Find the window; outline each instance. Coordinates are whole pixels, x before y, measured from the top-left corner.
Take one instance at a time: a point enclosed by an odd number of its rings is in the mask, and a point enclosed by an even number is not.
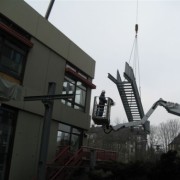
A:
[[[27,50],[25,47],[21,47],[21,45],[1,34],[0,35],[0,71],[12,76],[20,80],[22,77],[23,72],[25,64],[25,60],[27,52]]]
[[[69,145],[70,135],[70,134],[65,132],[59,131],[58,130],[57,137],[57,143],[58,145],[63,146]]]
[[[30,35],[20,27],[16,25],[16,24],[6,17],[0,13],[0,72],[2,72],[15,78],[18,80],[22,80],[25,66],[25,62],[28,50],[33,46],[32,42],[30,40]]]
[[[74,99],[62,100],[63,103],[67,105],[76,109],[82,110],[83,111],[85,110],[86,94],[87,89],[85,85],[79,81],[77,80],[75,80],[70,77],[67,76],[69,75],[66,75],[64,81],[63,86],[63,90],[62,94],[74,94],[75,96],[75,98]]]
[[[65,72],[65,76],[63,85],[63,89],[62,94],[72,94],[74,95],[74,99],[62,100],[62,103],[66,104],[66,105],[82,111],[85,111],[86,98],[87,92],[87,88],[94,89],[97,87],[92,83],[91,78],[87,76],[87,75],[76,68],[72,65],[66,64]]]
[[[83,130],[81,129],[76,128],[71,126],[60,123],[59,123],[58,127],[57,136],[57,147],[59,148],[61,146],[67,146],[67,145],[71,146],[71,149],[75,151],[80,148],[80,147],[82,144],[82,138]]]

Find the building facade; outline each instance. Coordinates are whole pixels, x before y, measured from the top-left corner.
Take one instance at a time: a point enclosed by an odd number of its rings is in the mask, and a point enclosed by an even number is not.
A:
[[[95,61],[43,17],[22,0],[17,1],[3,0],[0,3],[0,99],[1,103],[0,110],[0,180],[8,179],[11,180],[29,180],[36,176],[43,123],[44,113],[44,104],[40,101],[33,101],[27,102],[22,99],[26,96],[39,96],[47,94],[49,82],[56,82],[56,94],[73,94],[75,98],[64,100],[54,100],[54,104],[50,132],[48,152],[48,161],[53,158],[60,145],[71,145],[72,149],[77,150],[83,144],[84,134],[89,128],[91,119],[89,113],[90,107],[91,91],[96,86],[91,82],[94,77],[95,65]]]
[[[168,150],[178,151],[177,152],[179,156],[180,154],[180,134],[178,134],[172,141],[168,146]]]

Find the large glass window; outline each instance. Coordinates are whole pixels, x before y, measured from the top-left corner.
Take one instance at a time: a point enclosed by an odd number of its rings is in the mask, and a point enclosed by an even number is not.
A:
[[[62,94],[74,94],[75,96],[75,98],[66,100],[62,100],[63,103],[76,109],[78,109],[84,111],[85,109],[86,97],[86,93],[87,89],[85,85],[81,82],[77,80],[72,78],[73,77],[68,77],[68,75],[66,75],[64,81],[63,86],[63,90]]]
[[[2,72],[20,81],[23,77],[25,62],[28,50],[32,47],[33,44],[31,43],[30,38],[31,36],[25,31],[24,30],[9,19],[0,13],[0,72]]]
[[[69,145],[70,137],[70,133],[59,131],[58,130],[57,137],[57,144],[60,146],[64,146]]]
[[[62,146],[67,146],[68,144],[71,148],[71,150],[75,151],[79,149],[82,144],[82,140],[83,130],[81,129],[76,128],[71,126],[60,123],[59,124],[57,134],[57,146],[58,148]]]
[[[15,41],[17,40],[9,38],[6,36],[0,33],[0,71],[12,76],[18,79],[21,79],[22,77],[23,72],[25,64],[25,61],[27,50],[25,47],[18,42],[16,43]]]

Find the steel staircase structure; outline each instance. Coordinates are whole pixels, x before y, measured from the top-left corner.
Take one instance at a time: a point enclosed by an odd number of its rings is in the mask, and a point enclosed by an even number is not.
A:
[[[126,61],[124,76],[126,80],[122,81],[118,70],[117,73],[117,79],[113,77],[109,72],[108,74],[108,78],[115,83],[119,92],[127,117],[129,122],[136,121],[138,121],[142,119],[144,115],[144,112],[139,93],[136,82],[133,70]]]
[[[71,157],[72,157],[72,153],[70,153],[70,146],[63,146],[65,147],[60,147],[60,148],[54,159],[52,161],[47,163],[46,174],[46,178],[47,180],[52,179],[52,177],[56,174],[58,170],[62,168],[66,162],[68,162]]]

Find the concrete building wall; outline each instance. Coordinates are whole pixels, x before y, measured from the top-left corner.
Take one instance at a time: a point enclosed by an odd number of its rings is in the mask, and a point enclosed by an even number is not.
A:
[[[38,159],[39,153],[38,155],[41,139],[41,135],[43,122],[43,118],[42,116],[38,116],[34,114],[23,111],[19,111],[18,116],[18,120],[16,128],[16,133],[14,141],[14,146],[12,156],[12,161],[10,169],[9,180],[31,180],[36,176],[37,170]],[[54,156],[56,149],[57,124],[57,122],[56,121],[52,121],[51,125],[49,146],[48,155],[48,161],[52,160]]]
[[[28,179],[32,179],[35,174],[35,173],[37,166],[38,153],[40,142],[40,138],[42,122],[42,117],[32,114],[25,112],[20,111],[18,115],[18,119],[16,128],[16,132],[14,142],[13,152],[12,157],[9,178],[9,180],[16,180],[21,179],[25,180]]]
[[[62,92],[62,87],[64,76],[66,62],[70,62],[87,73],[90,77],[94,77],[95,61],[91,58],[76,45],[52,25],[29,6],[23,1],[13,1],[8,0],[0,2],[0,11],[6,16],[23,28],[32,35],[31,42],[33,43],[33,47],[28,54],[25,72],[23,82],[23,93],[22,97],[27,96],[34,96],[38,95],[47,94],[48,82],[56,82],[56,93],[59,94]],[[77,117],[75,123],[82,128],[89,129],[90,119],[89,113],[90,105],[91,90],[89,88],[87,91],[86,107],[85,112],[79,112],[75,110],[65,106],[59,102],[55,102],[53,118],[62,122],[74,124],[74,119],[71,117]],[[45,114],[44,113],[44,107],[42,102],[17,102],[11,101],[6,104],[28,111],[41,115]],[[70,113],[71,113],[76,116],[71,116]]]
[[[39,155],[39,150],[41,139],[41,135],[43,122],[43,118],[42,116],[38,116],[34,114],[23,111],[19,111],[18,115],[18,119],[16,129],[16,133],[14,141],[14,146],[12,156],[12,161],[10,169],[9,180],[32,180],[37,172],[37,167]],[[53,159],[56,149],[57,126],[57,121],[52,121],[51,123],[51,127],[49,141],[49,146],[47,162]]]
[[[48,82],[56,82],[56,94],[61,94],[63,85],[65,69],[67,62],[71,63],[79,69],[86,73],[90,78],[94,78],[95,65],[95,61],[64,35],[22,0],[0,0],[0,12],[12,21],[32,35],[31,40],[33,46],[28,53],[24,75],[22,83],[22,96],[21,100],[17,101],[12,100],[4,103],[18,109],[18,114],[11,162],[9,180],[31,180],[37,174],[37,169],[41,136],[43,121],[43,117],[45,108],[41,101],[27,102],[23,101],[23,97],[28,96],[46,95],[48,88]],[[60,100],[55,100],[54,104],[49,142],[48,156],[48,160],[51,160],[55,154],[57,143],[56,145],[58,122],[59,122],[74,126],[87,131],[90,126],[90,117],[89,113],[91,94],[91,89],[87,88],[85,112],[83,112],[72,108],[62,104]]]
[[[94,78],[95,66],[95,61],[88,55],[84,52],[76,45],[62,33],[51,24],[28,5],[22,0],[1,0],[0,7],[0,11],[13,21],[18,25],[28,32],[34,37],[55,51],[55,52],[63,57],[73,64],[77,66],[79,69],[83,69],[90,77]]]

